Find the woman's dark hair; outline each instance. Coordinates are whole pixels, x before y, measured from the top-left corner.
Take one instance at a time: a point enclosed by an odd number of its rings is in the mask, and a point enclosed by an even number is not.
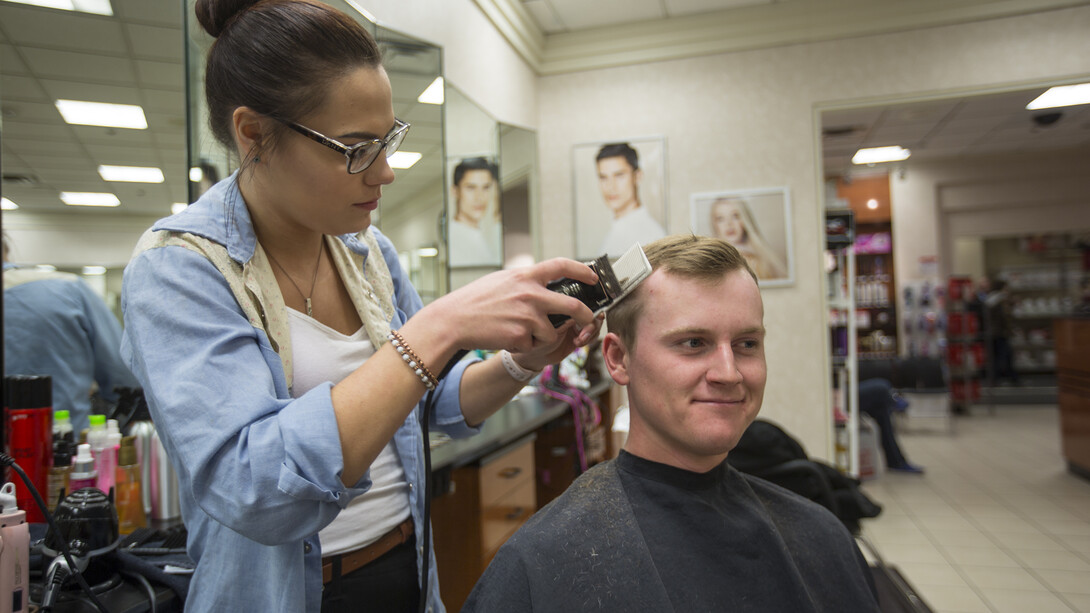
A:
[[[195,14],[202,27],[216,39],[208,53],[205,78],[205,91],[212,131],[217,140],[233,150],[232,115],[237,107],[246,106],[261,114],[285,120],[297,120],[320,106],[335,80],[360,67],[379,67],[382,54],[372,35],[356,21],[339,10],[312,0],[196,0]],[[271,138],[257,145],[266,150],[274,145]],[[250,151],[244,163],[259,151]],[[282,128],[276,128],[272,134],[279,134]]]

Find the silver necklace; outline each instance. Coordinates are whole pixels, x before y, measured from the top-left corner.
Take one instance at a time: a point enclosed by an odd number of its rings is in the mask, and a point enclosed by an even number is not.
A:
[[[320,267],[321,256],[324,249],[324,239],[320,247],[309,294],[305,294],[287,271],[275,258],[271,253],[266,250],[266,254],[273,263],[280,269],[304,300],[306,312],[307,316],[312,317],[312,304],[311,297],[315,287],[317,274]]]

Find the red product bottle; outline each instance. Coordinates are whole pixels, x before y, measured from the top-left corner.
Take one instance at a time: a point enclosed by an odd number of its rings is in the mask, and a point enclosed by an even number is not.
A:
[[[17,375],[5,377],[5,450],[25,472],[28,478],[41,495],[48,492],[50,469],[53,463],[52,442],[52,382],[50,376],[34,376]],[[37,505],[31,493],[21,479],[10,479],[15,485],[17,506],[26,511],[26,520],[31,523],[45,523],[45,517]]]

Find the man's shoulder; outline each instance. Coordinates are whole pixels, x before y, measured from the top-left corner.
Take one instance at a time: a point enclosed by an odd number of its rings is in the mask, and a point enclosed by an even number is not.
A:
[[[557,541],[557,535],[574,531],[583,532],[598,523],[603,523],[609,518],[625,517],[620,508],[628,504],[612,461],[607,461],[594,466],[581,475],[558,497],[547,504],[527,521],[511,540],[513,546],[528,545],[532,547],[547,546]]]

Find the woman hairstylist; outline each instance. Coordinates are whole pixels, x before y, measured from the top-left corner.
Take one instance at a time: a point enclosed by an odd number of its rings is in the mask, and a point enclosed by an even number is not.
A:
[[[212,129],[220,141],[238,148],[242,169],[213,187],[183,213],[158,221],[142,238],[123,278],[124,356],[145,389],[155,424],[178,474],[189,553],[197,564],[186,603],[186,611],[412,610],[419,599],[424,478],[419,408],[426,390],[437,386],[433,425],[453,436],[466,436],[525,385],[515,377],[543,368],[596,337],[600,323],[580,301],[545,289],[546,282],[562,277],[597,282],[589,266],[559,258],[530,267],[491,274],[424,307],[399,265],[395,247],[370,224],[384,185],[395,179],[385,157],[398,148],[408,127],[394,117],[390,85],[373,38],[355,21],[331,7],[309,0],[196,0],[197,20],[216,40],[207,58],[206,93]],[[480,363],[460,363],[440,382],[434,378],[462,347],[510,351]],[[379,558],[353,570],[376,543],[400,543]],[[443,611],[432,561],[428,605]],[[549,312],[574,318],[557,330],[549,325]]]

